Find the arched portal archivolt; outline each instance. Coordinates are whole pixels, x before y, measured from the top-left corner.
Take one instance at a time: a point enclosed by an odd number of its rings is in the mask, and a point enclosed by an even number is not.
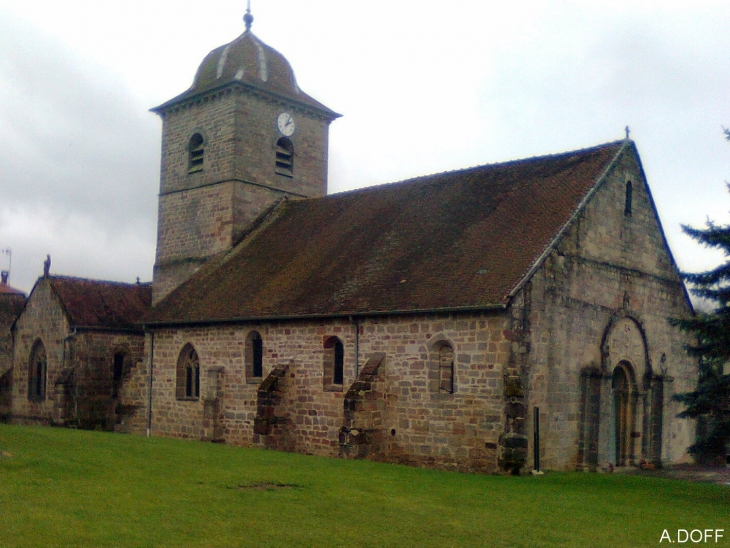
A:
[[[603,358],[603,368],[606,373],[612,375],[614,369],[620,362],[625,361],[632,365],[636,374],[643,376],[652,372],[648,357],[648,349],[644,330],[639,321],[630,316],[624,316],[619,318],[615,318],[610,321],[605,331],[602,343],[601,354]]]
[[[578,460],[580,466],[594,469],[601,464],[611,464],[615,466],[635,465],[642,461],[652,462],[660,460],[663,405],[663,378],[652,373],[645,330],[639,320],[626,314],[613,316],[607,324],[601,343],[601,365],[583,369],[581,376],[581,407]]]

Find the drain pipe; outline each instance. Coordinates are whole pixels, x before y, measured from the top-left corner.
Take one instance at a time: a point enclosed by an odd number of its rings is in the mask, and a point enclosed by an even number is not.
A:
[[[67,354],[66,350],[67,344],[70,340],[75,338],[77,334],[77,328],[78,327],[74,326],[71,333],[62,340],[62,352],[61,375],[66,369],[66,358]],[[73,417],[75,421],[78,421],[78,384],[76,380],[75,370],[74,372],[74,412]]]
[[[539,407],[535,406],[534,409],[533,432],[533,460],[534,458],[533,474],[537,475],[541,475],[540,466],[540,437],[539,414]]]
[[[149,367],[148,392],[148,403],[147,426],[146,433],[147,437],[151,437],[152,419],[152,404],[153,400],[152,396],[153,382],[154,354],[154,332],[150,332],[150,344]]]

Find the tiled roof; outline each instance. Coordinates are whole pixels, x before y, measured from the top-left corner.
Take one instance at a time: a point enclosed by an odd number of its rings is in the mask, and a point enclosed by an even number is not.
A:
[[[0,329],[4,329],[10,326],[21,312],[26,301],[24,294],[20,292],[15,293],[5,292],[0,294]]]
[[[285,202],[225,256],[210,262],[155,307],[146,319],[149,323],[189,323],[274,318],[488,308],[506,305],[511,292],[520,284],[621,151],[631,141],[620,141],[584,150],[450,172],[314,199]]]
[[[129,284],[60,276],[49,276],[49,283],[58,297],[67,314],[72,327],[107,329],[133,329],[139,327],[138,321],[151,305],[151,286],[147,284]]]
[[[20,290],[14,288],[5,283],[0,283],[0,295],[10,294],[11,295],[19,295],[24,296],[24,293]]]

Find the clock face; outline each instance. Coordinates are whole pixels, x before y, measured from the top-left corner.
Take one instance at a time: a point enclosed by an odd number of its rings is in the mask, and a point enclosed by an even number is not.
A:
[[[279,131],[285,136],[290,136],[294,133],[295,129],[295,123],[293,117],[288,112],[282,112],[278,117],[277,123]]]

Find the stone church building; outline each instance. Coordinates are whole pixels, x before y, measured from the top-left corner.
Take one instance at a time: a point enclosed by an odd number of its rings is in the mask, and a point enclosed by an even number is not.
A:
[[[15,366],[13,376],[14,395],[12,412],[14,421],[92,428],[121,429],[119,425],[126,413],[132,413],[137,409],[125,407],[123,400],[133,381],[130,377],[133,365],[144,359],[144,331],[138,322],[151,305],[151,288],[149,284],[125,284],[51,275],[47,272],[36,283],[21,312],[12,326],[14,339],[13,357]],[[145,427],[143,421],[136,426],[140,431]]]
[[[121,431],[478,472],[527,470],[533,466],[535,419],[539,419],[538,455],[543,469],[586,469],[681,461],[693,439],[693,424],[678,418],[672,395],[693,388],[698,370],[683,350],[684,338],[666,319],[693,313],[663,232],[634,141],[627,139],[569,152],[436,174],[385,185],[327,196],[328,127],[339,115],[300,90],[287,59],[253,35],[249,13],[244,34],[205,57],[189,90],[152,110],[163,119],[157,252],[152,285],[119,284],[48,275],[40,279],[13,325],[12,420],[98,426]]]

